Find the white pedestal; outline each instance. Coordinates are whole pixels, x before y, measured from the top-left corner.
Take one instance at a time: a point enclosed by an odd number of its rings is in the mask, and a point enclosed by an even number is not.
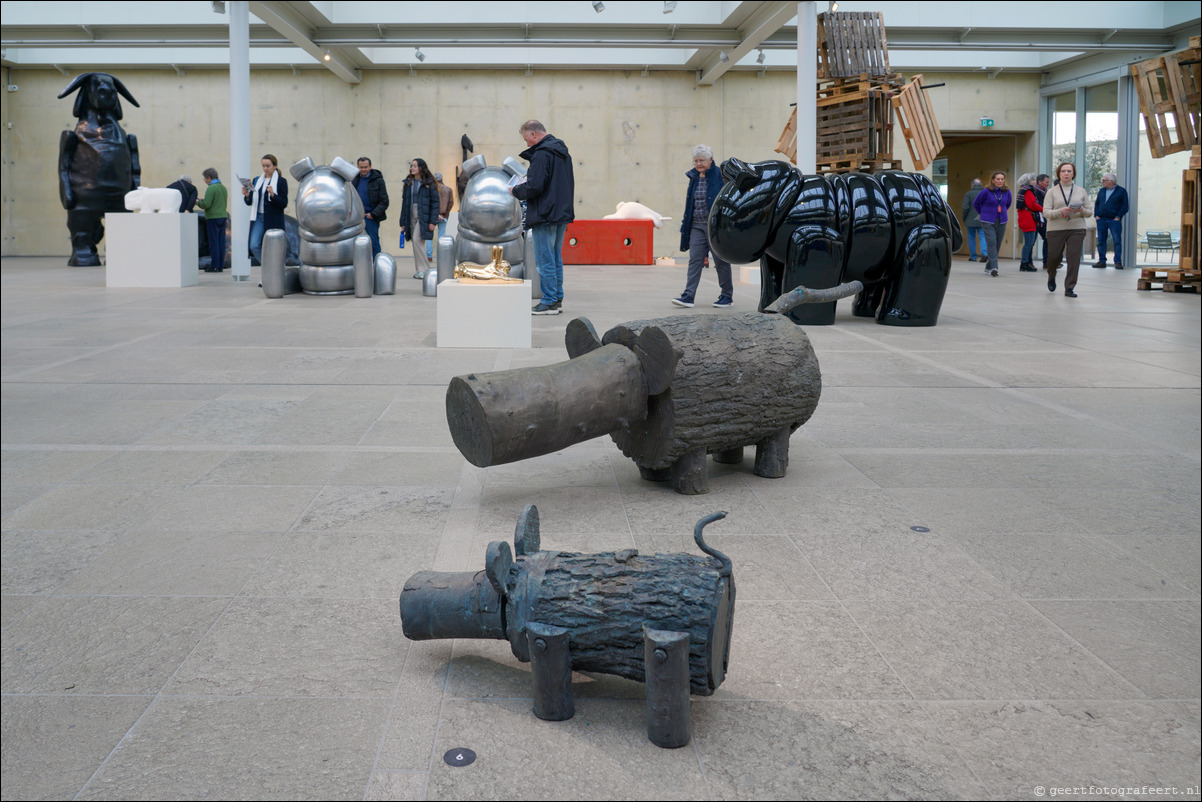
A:
[[[106,268],[106,286],[158,288],[193,286],[198,284],[198,233],[197,216],[189,213],[113,213],[105,215]]]
[[[528,279],[521,283],[463,284],[455,279],[448,279],[439,284],[436,298],[437,308],[437,347],[482,348],[531,348],[531,283]]]

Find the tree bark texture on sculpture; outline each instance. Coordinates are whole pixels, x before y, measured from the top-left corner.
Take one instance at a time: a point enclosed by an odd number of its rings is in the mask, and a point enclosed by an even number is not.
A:
[[[642,556],[635,550],[586,554],[540,550],[538,508],[527,504],[519,517],[512,552],[507,542],[492,542],[486,551],[484,571],[459,573],[419,572],[408,578],[399,601],[403,632],[411,640],[454,638],[505,639],[518,659],[533,664],[536,716],[548,720],[564,720],[573,714],[570,671],[595,671],[648,682],[648,733],[654,743],[671,749],[689,743],[688,694],[710,696],[725,678],[729,662],[736,586],[730,559],[703,542],[702,528],[727,514],[721,511],[698,521],[693,538],[705,556],[679,553]]]
[[[789,436],[812,416],[821,394],[821,374],[817,358],[804,331],[778,314],[735,313],[711,315],[685,315],[621,324],[599,338],[587,318],[577,318],[567,326],[566,345],[570,360],[552,365],[461,376],[451,379],[446,398],[447,419],[454,443],[471,463],[482,468],[547,454],[607,433],[650,481],[670,481],[682,495],[708,492],[707,454],[724,463],[741,463],[744,446],[756,446],[754,473],[774,479],[786,475]],[[796,304],[829,302],[863,290],[858,281],[824,292],[794,292],[771,311],[790,311]]]
[[[865,285],[853,305],[854,316],[875,316],[881,324],[911,327],[936,325],[950,272],[951,256],[962,244],[960,225],[933,183],[922,174],[895,172],[806,176],[784,161],[768,161],[751,164],[732,158],[720,167],[726,183],[711,208],[708,233],[713,251],[731,263],[761,262],[761,312],[781,296],[800,286],[818,290],[857,280]],[[796,307],[786,314],[799,324],[821,325],[834,323],[835,301]]]
[[[103,216],[108,212],[125,212],[125,194],[139,187],[140,165],[136,136],[125,132],[118,122],[124,117],[119,97],[123,97],[136,107],[140,106],[120,80],[107,73],[84,73],[75,77],[59,95],[60,99],[77,92],[72,111],[78,119],[75,128],[61,133],[58,164],[60,199],[67,216],[72,252],[67,264],[73,266],[99,266],[100,262],[97,246],[104,235]]]

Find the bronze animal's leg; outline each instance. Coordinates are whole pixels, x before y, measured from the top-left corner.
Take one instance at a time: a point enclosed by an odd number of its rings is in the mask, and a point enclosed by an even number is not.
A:
[[[644,650],[648,728],[648,736],[652,743],[663,748],[678,748],[687,745],[691,739],[691,724],[689,690],[689,633],[684,632],[644,629]]]
[[[687,495],[697,495],[707,493],[709,489],[708,474],[708,467],[706,459],[706,451],[704,447],[698,447],[682,455],[671,468],[671,481],[676,492]]]
[[[723,464],[740,464],[743,459],[743,447],[739,446],[714,453],[713,458],[715,462]]]
[[[534,704],[533,711],[538,718],[551,721],[569,720],[574,714],[574,702],[571,681],[571,663],[568,639],[568,630],[562,627],[535,622],[527,626],[527,638],[532,669]],[[686,675],[686,695],[688,680]]]
[[[786,427],[757,443],[755,463],[753,471],[756,475],[768,478],[780,478],[785,476],[789,459],[789,439],[792,433],[791,429]]]

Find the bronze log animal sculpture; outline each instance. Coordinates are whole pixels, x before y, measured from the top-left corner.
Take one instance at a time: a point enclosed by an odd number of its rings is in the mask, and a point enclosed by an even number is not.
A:
[[[137,141],[134,135],[126,133],[119,124],[123,114],[119,94],[138,108],[138,103],[118,78],[106,73],[86,73],[78,76],[58,95],[59,100],[77,91],[73,112],[78,119],[76,128],[61,133],[58,166],[61,203],[66,210],[72,250],[68,263],[72,266],[99,266],[100,262],[97,246],[104,234],[103,217],[106,212],[125,212],[124,195],[139,186],[140,166]]]
[[[694,528],[694,541],[707,556],[687,554],[639,555],[637,550],[588,554],[540,550],[538,508],[528,504],[518,518],[513,550],[501,540],[489,544],[483,571],[456,573],[422,571],[408,578],[399,600],[403,631],[410,640],[461,638],[508,640],[515,658],[532,665],[535,715],[544,720],[566,720],[575,714],[570,675],[573,670],[612,674],[647,683],[648,736],[656,745],[667,748],[683,747],[690,739],[689,693],[710,696],[726,676],[733,624],[735,585],[731,560],[703,542],[703,527],[726,516],[722,511],[702,518]]]
[[[606,433],[636,463],[644,480],[670,481],[677,492],[690,495],[708,492],[707,454],[723,464],[741,463],[745,446],[756,446],[754,474],[773,479],[786,475],[789,437],[812,416],[821,392],[820,366],[805,332],[782,314],[737,313],[712,315],[684,315],[627,323],[613,328],[600,339],[586,317],[569,322],[565,340],[570,360],[552,365],[454,377],[447,390],[446,406],[449,428],[456,446],[471,463],[482,468],[547,454]],[[786,312],[801,303],[825,303],[860,292],[859,281],[820,291],[797,289],[766,312]]]

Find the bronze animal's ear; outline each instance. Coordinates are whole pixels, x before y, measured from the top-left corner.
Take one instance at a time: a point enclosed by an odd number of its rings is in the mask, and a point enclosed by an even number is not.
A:
[[[73,92],[78,90],[94,73],[82,73],[74,78],[65,89],[58,94],[57,98],[62,99]]]
[[[140,107],[140,105],[119,79],[114,76],[109,76],[111,77],[118,92],[136,107]]]

